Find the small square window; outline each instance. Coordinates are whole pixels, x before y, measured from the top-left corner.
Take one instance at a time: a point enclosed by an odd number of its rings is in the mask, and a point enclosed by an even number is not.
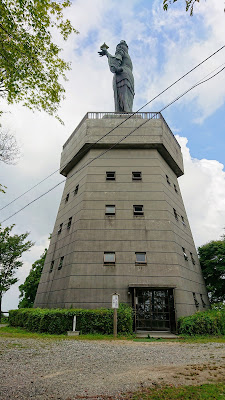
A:
[[[194,266],[196,264],[192,253],[190,251],[191,260]]]
[[[68,202],[69,198],[70,193],[69,195],[69,193],[66,195],[65,202]]]
[[[60,259],[58,269],[59,270],[62,268],[64,259],[64,257],[63,255]]]
[[[186,251],[184,247],[182,247],[183,254],[186,261],[188,261],[188,255],[187,257]]]
[[[79,188],[79,184],[75,187],[74,194],[75,196],[78,192]]]
[[[113,180],[113,182],[116,178],[115,177],[115,172],[113,171],[109,171],[107,172],[106,173],[106,180]]]
[[[105,208],[105,215],[115,215],[115,205],[106,205]]]
[[[183,216],[181,216],[182,223],[185,228],[186,224]]]
[[[142,180],[142,172],[132,172],[132,178],[133,182],[135,180]]]
[[[178,192],[176,185],[174,183],[174,189],[177,194]]]
[[[60,234],[62,231],[63,223],[61,223],[58,230],[58,234]]]
[[[136,216],[143,216],[144,214],[143,205],[133,205],[133,215]]]
[[[198,303],[196,295],[193,291],[193,296],[196,308],[198,309],[199,307],[199,301]]]
[[[178,221],[178,216],[177,211],[173,208],[174,215],[176,220]]]
[[[115,264],[115,252],[104,252],[104,264]]]
[[[53,269],[54,265],[54,260],[52,260],[51,263],[49,271],[49,273],[51,273]]]
[[[138,252],[134,253],[136,254],[136,264],[146,264],[146,253],[144,252]]]
[[[169,179],[168,175],[166,175],[166,179],[168,184],[170,185],[171,184]]]
[[[67,229],[70,229],[72,222],[72,217],[70,217],[67,225]]]

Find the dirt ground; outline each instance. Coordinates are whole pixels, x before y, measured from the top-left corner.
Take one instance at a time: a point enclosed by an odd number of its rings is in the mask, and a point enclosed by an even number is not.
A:
[[[176,342],[143,342],[121,341],[91,341],[69,340],[14,339],[2,337],[0,341],[0,400],[18,399],[25,400],[31,399],[40,400],[69,400],[86,398],[91,399],[122,399],[123,393],[132,392],[141,388],[164,384],[200,384],[208,382],[225,381],[225,344],[221,343],[193,344],[188,344]]]

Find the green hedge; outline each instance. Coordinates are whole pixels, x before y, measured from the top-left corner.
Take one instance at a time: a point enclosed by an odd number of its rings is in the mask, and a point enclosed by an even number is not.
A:
[[[17,327],[22,327],[30,331],[37,332],[44,332],[52,334],[61,334],[66,332],[72,330],[73,318],[75,314],[77,317],[77,321],[76,330],[80,331],[83,334],[94,333],[109,334],[113,333],[113,309],[98,309],[94,310],[80,309],[44,309],[36,308],[34,309],[28,308],[26,309],[9,310],[9,325]],[[133,321],[132,312],[132,308],[122,304],[118,310],[118,333],[124,334],[128,333],[132,333],[132,327]]]
[[[225,306],[216,307],[216,305],[210,310],[205,311],[201,312],[198,312],[191,316],[179,318],[178,323],[178,334],[197,335],[225,335]]]

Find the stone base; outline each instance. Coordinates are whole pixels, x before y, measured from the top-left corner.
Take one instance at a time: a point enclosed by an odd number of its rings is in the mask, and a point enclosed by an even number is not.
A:
[[[79,336],[80,332],[78,331],[67,331],[67,335],[70,336]]]

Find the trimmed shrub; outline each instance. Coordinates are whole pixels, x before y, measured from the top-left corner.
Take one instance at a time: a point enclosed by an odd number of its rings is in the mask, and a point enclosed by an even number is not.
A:
[[[191,316],[179,318],[178,323],[178,330],[179,334],[196,335],[225,335],[225,307],[214,307],[213,309],[201,312],[198,312]]]
[[[53,334],[61,334],[72,329],[73,322],[73,318],[76,314],[77,319],[76,330],[80,331],[83,334],[92,333],[109,334],[113,333],[113,309],[98,309],[94,310],[90,309],[41,309],[37,308],[33,309],[29,308],[27,309],[9,310],[9,324],[12,326],[22,327],[30,331],[37,332],[43,332]],[[132,327],[133,321],[132,308],[126,305],[121,304],[118,310],[118,333],[124,334],[128,334],[132,333]]]

